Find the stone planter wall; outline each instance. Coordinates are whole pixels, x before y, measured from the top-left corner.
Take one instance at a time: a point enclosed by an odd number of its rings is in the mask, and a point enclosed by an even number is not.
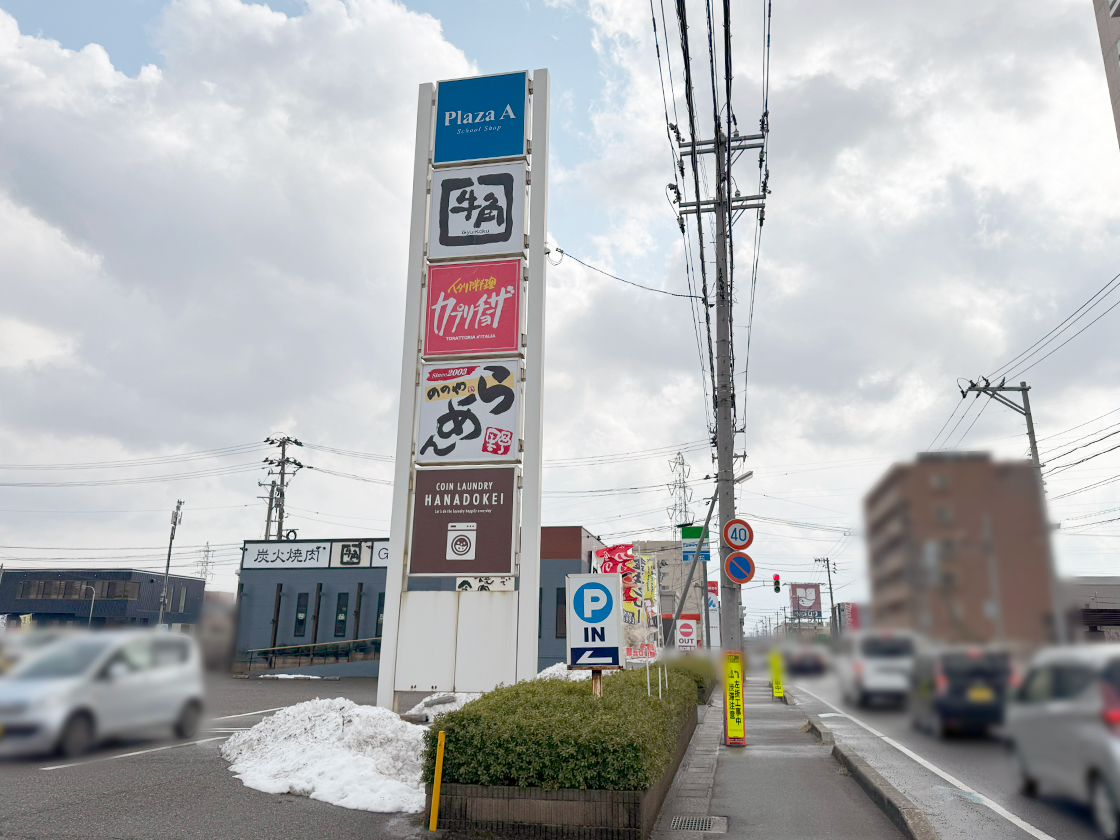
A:
[[[438,828],[465,831],[492,831],[502,837],[517,838],[547,838],[551,840],[646,840],[652,830],[663,802],[686,750],[697,723],[697,717],[694,709],[681,730],[671,762],[664,775],[648,791],[567,790],[450,784],[441,785]],[[431,808],[431,785],[427,789],[427,810]]]

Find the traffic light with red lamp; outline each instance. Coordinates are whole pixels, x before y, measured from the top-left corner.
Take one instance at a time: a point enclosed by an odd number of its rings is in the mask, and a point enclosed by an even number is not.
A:
[[[780,575],[776,573],[773,576],[773,584],[775,593],[781,593],[781,588]]]

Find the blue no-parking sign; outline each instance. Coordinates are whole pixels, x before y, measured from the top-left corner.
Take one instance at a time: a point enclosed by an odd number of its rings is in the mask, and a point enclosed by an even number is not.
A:
[[[569,669],[615,669],[623,667],[623,618],[621,576],[617,574],[581,574],[567,576],[566,587],[568,605],[567,614],[567,661]]]
[[[440,82],[438,86],[434,158],[435,164],[525,155],[526,149],[526,113],[528,101],[528,73],[522,72],[477,77]]]

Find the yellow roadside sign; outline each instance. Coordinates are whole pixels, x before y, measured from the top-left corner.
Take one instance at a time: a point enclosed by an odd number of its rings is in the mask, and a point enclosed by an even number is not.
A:
[[[21,624],[21,629],[30,629],[32,625],[33,614],[25,614],[20,616]]]
[[[742,686],[743,682],[742,654],[735,652],[727,652],[724,656],[725,724],[726,746],[745,746],[745,730]]]
[[[782,660],[781,653],[777,650],[772,650],[770,656],[770,661],[771,679],[773,691],[773,698],[779,698],[784,697],[782,666]]]

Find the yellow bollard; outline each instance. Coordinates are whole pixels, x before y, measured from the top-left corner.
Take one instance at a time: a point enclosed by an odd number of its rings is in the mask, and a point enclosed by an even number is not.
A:
[[[440,797],[440,792],[445,741],[445,731],[441,730],[438,734],[436,761],[433,788],[431,813],[429,825],[429,831],[435,831],[437,826]]]

